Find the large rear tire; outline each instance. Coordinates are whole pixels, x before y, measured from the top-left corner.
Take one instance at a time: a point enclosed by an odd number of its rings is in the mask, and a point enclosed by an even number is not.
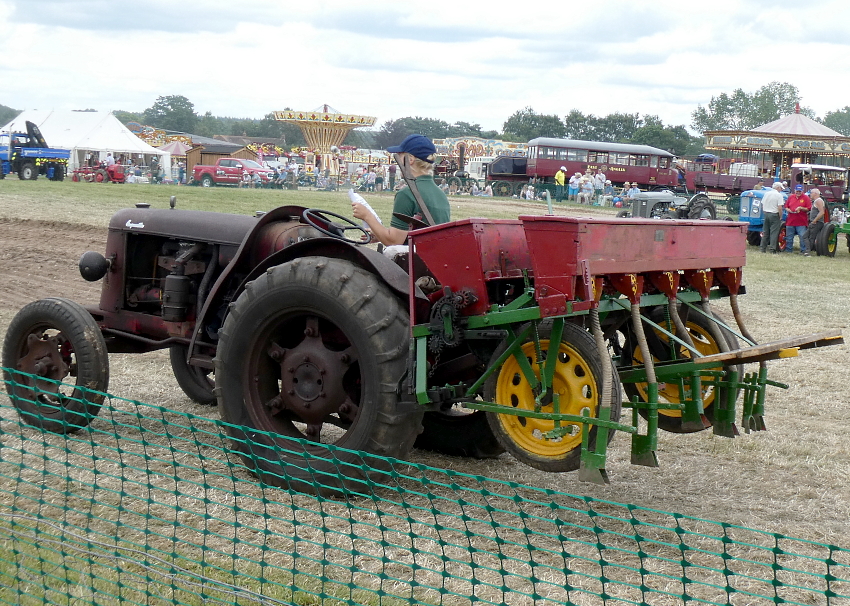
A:
[[[571,432],[558,439],[546,439],[545,434],[555,428],[554,421],[487,412],[487,419],[494,434],[505,449],[520,461],[534,468],[549,472],[573,471],[579,468],[582,442],[581,424],[569,424]],[[581,327],[566,323],[558,351],[558,360],[553,379],[553,390],[560,395],[560,413],[579,415],[588,408],[592,416],[598,416],[601,401],[603,363],[611,365],[610,359],[601,360],[593,337]],[[515,357],[511,355],[485,385],[485,400],[523,410],[534,410],[536,405],[534,394]],[[612,365],[611,420],[619,420],[622,394],[618,376]],[[544,358],[548,353],[552,323],[547,321],[539,324],[540,347]],[[522,347],[522,354],[527,358],[539,378],[539,373],[534,341],[529,339]],[[590,429],[590,447],[595,446],[598,427]],[[507,349],[507,343],[503,343],[493,354],[494,361]],[[542,407],[542,412],[554,412],[554,404],[550,402]],[[608,439],[612,439],[614,431],[609,431]]]
[[[2,366],[34,376],[32,377],[4,370],[7,392],[25,423],[55,433],[71,433],[87,426],[99,412],[104,396],[90,391],[104,392],[108,389],[109,371],[107,348],[97,324],[85,308],[72,301],[59,298],[50,298],[33,302],[25,306],[15,315],[6,332],[2,354]],[[74,383],[54,383],[73,376]]]
[[[697,194],[690,199],[688,207],[688,219],[708,219],[715,220],[717,215],[715,203],[705,194]]]
[[[371,491],[369,484],[383,477],[384,462],[334,447],[397,458],[406,456],[421,428],[422,410],[416,404],[400,405],[396,389],[405,371],[409,339],[409,317],[400,302],[377,277],[348,261],[310,256],[274,267],[250,283],[231,307],[220,334],[215,364],[217,398],[224,420],[234,426],[228,429],[243,460],[266,483],[322,494]]]
[[[186,395],[198,404],[210,406],[216,404],[216,399],[214,393],[214,382],[212,370],[190,365],[187,362],[188,347],[184,345],[174,345],[169,348],[170,361],[173,373],[178,384]]]

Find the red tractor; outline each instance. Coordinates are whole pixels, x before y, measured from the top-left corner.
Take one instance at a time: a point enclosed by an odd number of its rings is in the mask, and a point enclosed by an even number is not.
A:
[[[105,255],[88,251],[79,262],[84,279],[104,281],[99,305],[86,307],[58,297],[25,305],[7,327],[2,357],[8,393],[26,422],[54,432],[72,432],[88,425],[98,413],[109,381],[108,353],[139,353],[168,348],[174,375],[187,396],[204,405],[218,404],[237,452],[264,481],[300,490],[334,492],[356,489],[380,472],[381,461],[364,466],[363,451],[387,457],[405,458],[414,445],[455,455],[492,458],[506,451],[532,467],[553,472],[580,470],[581,479],[604,482],[606,444],[618,430],[632,435],[632,462],[654,466],[658,428],[675,432],[712,431],[731,438],[739,421],[746,431],[761,430],[767,380],[764,360],[788,355],[788,350],[843,342],[838,331],[756,346],[740,322],[738,331],[720,321],[710,301],[730,297],[736,318],[745,254],[745,223],[705,221],[524,216],[516,220],[467,219],[410,231],[408,250],[391,257],[361,244],[360,226],[331,212],[286,205],[255,217],[175,209],[130,208],[117,212],[111,220]],[[639,425],[635,414],[619,420],[622,405],[636,410],[648,422]],[[756,373],[742,372],[749,362],[759,362]],[[621,382],[630,400],[623,403]]]
[[[73,171],[71,179],[75,182],[102,182],[125,183],[126,178],[124,166],[118,163],[108,166],[102,162],[98,167],[81,167]]]

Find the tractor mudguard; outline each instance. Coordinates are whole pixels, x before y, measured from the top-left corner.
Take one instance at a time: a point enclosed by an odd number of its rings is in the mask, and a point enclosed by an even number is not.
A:
[[[266,255],[264,249],[267,244],[262,237],[272,223],[282,221],[291,222],[294,217],[300,217],[305,208],[298,206],[284,206],[272,210],[259,218],[256,225],[245,237],[234,257],[218,277],[210,290],[196,319],[195,329],[189,347],[190,358],[195,352],[195,343],[207,321],[216,315],[227,294],[234,300],[244,289],[246,284],[271,267],[299,258],[310,256],[324,256],[348,260],[381,278],[394,293],[406,302],[409,291],[409,278],[407,273],[384,255],[366,247],[351,244],[329,237],[310,238],[294,242]],[[416,287],[416,315],[427,317],[429,305],[428,298]],[[234,291],[233,287],[236,279],[240,280]]]

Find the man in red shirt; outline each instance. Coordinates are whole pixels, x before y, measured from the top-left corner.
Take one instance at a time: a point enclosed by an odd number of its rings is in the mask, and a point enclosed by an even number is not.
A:
[[[790,195],[785,204],[785,208],[787,212],[786,223],[786,247],[785,252],[793,252],[793,246],[795,234],[800,236],[800,253],[806,255],[807,253],[806,241],[805,237],[809,220],[808,215],[812,205],[810,198],[803,191],[803,186],[800,184],[796,185],[794,193]]]

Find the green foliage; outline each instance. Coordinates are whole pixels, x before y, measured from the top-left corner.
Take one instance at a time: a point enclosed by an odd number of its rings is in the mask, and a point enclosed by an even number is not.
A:
[[[0,104],[0,125],[8,123],[20,114],[22,110],[17,110],[7,106]]]
[[[514,113],[503,125],[503,135],[506,140],[517,141],[527,141],[539,137],[564,137],[566,132],[564,122],[556,115],[538,114],[529,106]]]
[[[439,139],[453,137],[474,136],[478,137],[482,136],[481,125],[461,121],[451,124],[445,121],[431,118],[426,118],[418,117],[407,117],[386,121],[374,136],[374,145],[384,149],[389,146],[398,144],[407,136],[414,133],[424,135],[432,139]]]
[[[844,108],[831,112],[827,112],[823,120],[824,125],[846,136],[850,136],[850,106],[845,106]]]
[[[700,132],[716,130],[752,130],[794,112],[796,105],[802,101],[797,87],[791,84],[774,81],[761,87],[754,93],[750,94],[739,88],[734,90],[731,95],[724,92],[716,97],[712,97],[707,107],[699,106],[692,114],[692,128]],[[814,118],[814,112],[808,108],[801,108],[801,113]]]
[[[126,124],[132,122],[143,123],[144,117],[142,113],[130,112],[122,110],[117,110],[112,113],[121,123]]]
[[[143,111],[144,124],[169,131],[174,131],[188,133],[194,132],[198,117],[194,110],[194,106],[186,97],[179,95],[160,96],[153,106]]]

